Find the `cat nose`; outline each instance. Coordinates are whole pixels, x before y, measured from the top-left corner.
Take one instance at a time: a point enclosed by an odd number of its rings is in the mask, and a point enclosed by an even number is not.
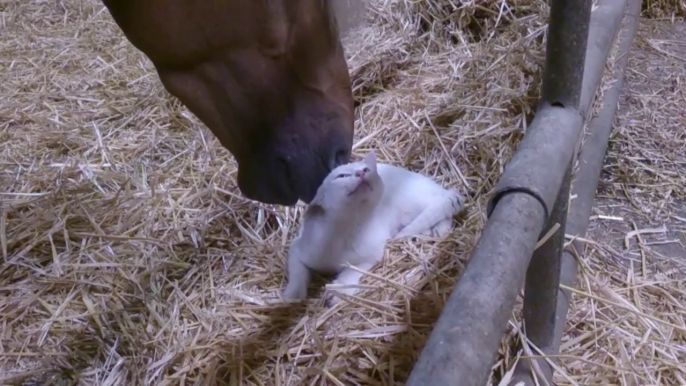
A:
[[[363,170],[359,170],[355,172],[355,176],[358,177],[364,177],[365,173],[365,171]]]

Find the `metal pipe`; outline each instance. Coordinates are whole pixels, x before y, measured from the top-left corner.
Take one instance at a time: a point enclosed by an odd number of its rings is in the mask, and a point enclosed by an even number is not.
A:
[[[546,57],[543,74],[542,97],[537,116],[544,112],[546,107],[555,106],[583,116],[578,112],[583,86],[591,10],[591,0],[552,0],[547,36]],[[572,146],[563,146],[562,150],[554,146],[548,146],[549,142],[526,142],[531,137],[528,132],[518,150],[511,160],[496,187],[488,208],[489,213],[501,197],[512,191],[524,191],[539,199],[545,207],[547,219],[554,204],[565,172],[575,151]],[[562,135],[572,143],[578,143],[581,125],[578,130],[573,130],[568,133],[550,130],[546,133],[552,137]],[[538,152],[543,151],[556,151],[563,150],[552,158],[553,164],[541,164]],[[542,183],[552,178],[555,182],[551,184]],[[593,67],[592,71],[603,72]],[[553,144],[556,139],[548,138]]]
[[[494,211],[471,255],[471,259],[452,293],[425,346],[406,384],[410,386],[444,385],[481,386],[485,383],[498,346],[510,315],[529,260],[545,219],[543,208],[537,199],[525,193],[512,193],[503,198]]]
[[[554,349],[555,335],[555,329],[557,317],[558,293],[561,270],[561,259],[565,242],[565,226],[567,218],[572,172],[572,162],[567,169],[554,206],[543,232],[542,236],[559,223],[560,228],[534,252],[526,273],[523,308],[524,330],[527,337],[534,345],[546,353]],[[516,384],[520,381],[532,379],[532,360],[524,360],[519,361],[510,384]],[[553,371],[550,365],[544,359],[537,359],[537,366],[543,372],[539,375],[551,380]]]
[[[485,229],[471,254],[470,261],[452,293],[413,370],[408,381],[407,386],[446,385],[458,379],[461,385],[482,385],[488,375],[503,332],[506,327],[534,247],[546,220],[545,202],[525,191],[511,190],[494,207]],[[581,130],[582,119],[576,111],[559,107],[545,106],[536,115],[515,158],[520,160],[536,158],[536,162],[529,164],[527,171],[531,181],[548,188],[540,191],[557,193],[566,167],[570,162],[573,149],[569,144],[575,142]],[[566,164],[559,158],[566,158]]]
[[[566,224],[567,234],[579,237],[585,237],[589,223],[589,219],[595,199],[595,195],[607,148],[608,141],[612,131],[612,126],[624,81],[624,75],[628,61],[628,55],[636,33],[641,5],[641,0],[629,0],[625,27],[622,33],[614,75],[616,81],[604,94],[603,106],[597,117],[591,120],[589,127],[589,133],[579,156],[579,167],[573,182],[572,195],[576,197],[571,203]],[[558,292],[552,344],[547,347],[539,347],[545,354],[556,354],[559,350],[571,296],[569,291],[558,288]],[[577,260],[570,251],[566,250],[562,253],[560,282],[569,287],[573,286],[577,275]],[[536,384],[531,373],[529,361],[525,360],[519,362],[510,384],[522,382],[526,386],[532,386]],[[551,381],[553,371],[545,360],[539,358],[538,362],[546,380]],[[583,243],[575,241],[572,246],[578,251],[583,251]],[[623,7],[615,10],[615,14],[624,14]]]
[[[608,56],[620,26],[626,5],[627,0],[599,0],[596,8],[592,13],[587,46],[583,85],[581,94],[580,109],[582,115],[586,120],[598,87],[603,75]]]
[[[543,81],[541,106],[552,105],[574,110],[578,112],[580,107],[587,51],[591,9],[591,0],[553,0],[551,6]],[[572,170],[572,155],[576,148],[570,147],[571,153],[563,158],[566,162],[566,169],[557,193],[552,210],[543,231],[548,232],[555,226],[561,226],[534,254],[527,270],[525,286],[523,314],[526,337],[545,353],[553,347],[561,258],[564,246],[565,227],[569,198]],[[539,361],[538,365],[544,378],[552,377],[552,370],[545,361]],[[518,369],[527,377],[531,376],[530,361],[521,361],[522,365]],[[574,144],[580,137],[578,132]]]
[[[546,81],[565,83],[554,86],[545,86],[544,100],[521,144],[502,177],[488,206],[489,221],[471,255],[470,261],[452,293],[407,382],[408,386],[454,384],[458,379],[461,385],[482,385],[487,378],[500,340],[510,314],[536,239],[531,232],[538,236],[555,202],[575,151],[569,144],[578,142],[583,118],[579,111],[583,89],[582,85],[590,12],[590,0],[581,0],[581,7],[571,5],[572,0],[558,0],[551,11],[551,29],[558,23],[573,36],[566,42],[564,33],[553,33],[547,57]],[[556,65],[563,66],[564,78],[556,77],[553,71]],[[555,55],[569,55],[576,58],[566,63]],[[554,42],[569,43],[566,49],[555,48]],[[508,251],[509,244],[517,242],[518,249]],[[540,216],[530,216],[535,207],[540,212]],[[603,65],[591,70],[602,74]],[[569,17],[570,13],[578,15]]]
[[[591,16],[587,36],[585,63],[583,67],[583,79],[578,106],[581,117],[586,118],[598,86],[602,77],[608,56],[621,22],[626,0],[600,0]],[[487,212],[488,216],[501,196],[509,191],[525,191],[535,196],[545,205],[547,215],[551,209],[557,195],[558,184],[551,186],[542,185],[541,181],[549,177],[540,175],[540,169],[533,173],[527,171],[530,167],[541,163],[534,152],[529,152],[530,157],[524,157],[521,150],[526,140],[526,135],[519,149],[508,165],[493,193],[493,198],[488,202]],[[544,95],[538,110],[555,102],[556,88]],[[557,158],[558,163],[553,167],[558,175],[562,178],[562,167],[567,167],[566,156]],[[578,145],[572,150],[575,155],[581,138],[580,134],[572,141]],[[555,70],[546,64],[546,72]],[[567,66],[565,71],[569,72],[572,66]],[[544,81],[551,78],[544,76]],[[553,6],[559,1],[554,0]],[[547,52],[546,58],[548,62],[549,57]],[[551,17],[554,12],[551,8]]]
[[[547,35],[546,58],[543,75],[542,92],[542,102],[574,109],[579,107],[583,78],[591,10],[591,0],[552,0],[550,11]]]
[[[489,216],[501,198],[513,192],[526,192],[540,201],[544,208],[546,215],[543,221],[547,219],[554,204],[566,170],[575,151],[573,144],[577,143],[582,127],[582,117],[576,109],[559,107],[543,104],[537,112],[525,136],[522,140],[517,151],[511,159],[494,190],[493,196],[488,204],[487,211]]]
[[[579,110],[585,121],[589,119],[592,104],[604,72],[603,70],[607,62],[608,57],[620,25],[627,0],[599,0],[596,5],[596,9],[592,12],[586,51],[586,56],[583,81],[580,98]],[[580,135],[575,147],[575,156],[578,152],[583,138]]]
[[[629,53],[637,30],[639,13],[641,8],[641,0],[629,0],[629,5],[626,13],[627,21],[621,35],[621,40],[618,51],[614,74],[615,81],[604,93],[603,105],[597,116],[592,119],[589,125],[589,132],[580,153],[578,163],[579,167],[574,177],[572,193],[576,197],[571,203],[568,216],[567,227],[568,235],[573,236],[584,237],[588,228],[589,219],[595,200],[595,195],[604,161],[608,143],[611,134],[619,98],[622,92]],[[581,252],[581,248],[576,248]]]
[[[528,337],[539,347],[547,347],[552,340],[557,294],[559,286],[560,260],[564,247],[565,226],[567,215],[571,182],[571,163],[566,172],[557,200],[546,227],[546,231],[559,224],[560,228],[556,230],[554,235],[550,238],[534,252],[531,262],[527,270],[524,305],[524,317]]]

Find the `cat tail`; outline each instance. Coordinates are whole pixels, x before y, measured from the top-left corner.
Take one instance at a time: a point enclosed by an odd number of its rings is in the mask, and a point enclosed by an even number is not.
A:
[[[423,211],[410,223],[401,230],[393,239],[398,239],[406,237],[413,237],[421,235],[429,235],[437,237],[441,237],[451,229],[452,223],[451,219],[464,208],[465,201],[465,197],[456,190],[452,189],[446,189],[446,193]]]

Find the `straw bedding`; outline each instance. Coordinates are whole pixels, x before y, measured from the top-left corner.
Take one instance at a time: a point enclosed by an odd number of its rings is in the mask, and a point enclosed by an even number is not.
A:
[[[301,210],[259,205],[240,196],[235,183],[236,164],[209,131],[163,90],[148,60],[131,47],[97,0],[0,2],[0,245],[4,262],[0,268],[0,384],[47,385],[231,384],[236,385],[387,385],[403,383],[485,223],[484,209],[488,194],[525,131],[537,99],[547,8],[543,0],[455,2],[436,0],[417,2],[372,0],[369,26],[347,44],[357,108],[356,157],[374,147],[383,160],[420,171],[470,196],[467,209],[456,221],[456,230],[444,240],[391,244],[383,264],[362,281],[367,289],[330,310],[323,308],[320,295],[301,305],[280,303],[287,247],[296,230]],[[578,293],[573,300],[556,378],[559,384],[681,384],[685,383],[683,261],[656,254],[647,239],[662,234],[638,232],[644,243],[613,247],[613,233],[598,226],[589,237]],[[608,205],[634,213],[636,201],[648,212],[637,214],[636,221],[655,222],[670,216],[671,232],[684,233],[686,215],[673,212],[684,199],[683,140],[676,131],[684,98],[667,106],[657,97],[633,91],[613,142],[602,189]],[[515,363],[519,320],[515,311],[494,371],[498,379]],[[668,57],[664,52],[678,43],[662,43],[650,59],[631,61],[632,68]],[[646,269],[627,268],[626,257],[638,250]],[[650,79],[650,68],[631,72],[629,83]],[[669,58],[680,63],[664,76],[677,83],[684,59]],[[593,225],[609,218],[601,212]],[[644,44],[652,32],[642,30]]]

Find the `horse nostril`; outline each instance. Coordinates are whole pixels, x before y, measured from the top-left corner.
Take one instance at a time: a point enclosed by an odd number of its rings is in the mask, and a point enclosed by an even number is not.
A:
[[[347,150],[343,149],[339,149],[334,153],[333,157],[330,162],[330,168],[333,169],[340,165],[348,163],[349,159],[349,153]]]
[[[289,188],[292,188],[293,180],[294,176],[292,174],[292,166],[287,157],[277,157],[277,161],[276,165],[279,170],[283,175],[289,186]]]

